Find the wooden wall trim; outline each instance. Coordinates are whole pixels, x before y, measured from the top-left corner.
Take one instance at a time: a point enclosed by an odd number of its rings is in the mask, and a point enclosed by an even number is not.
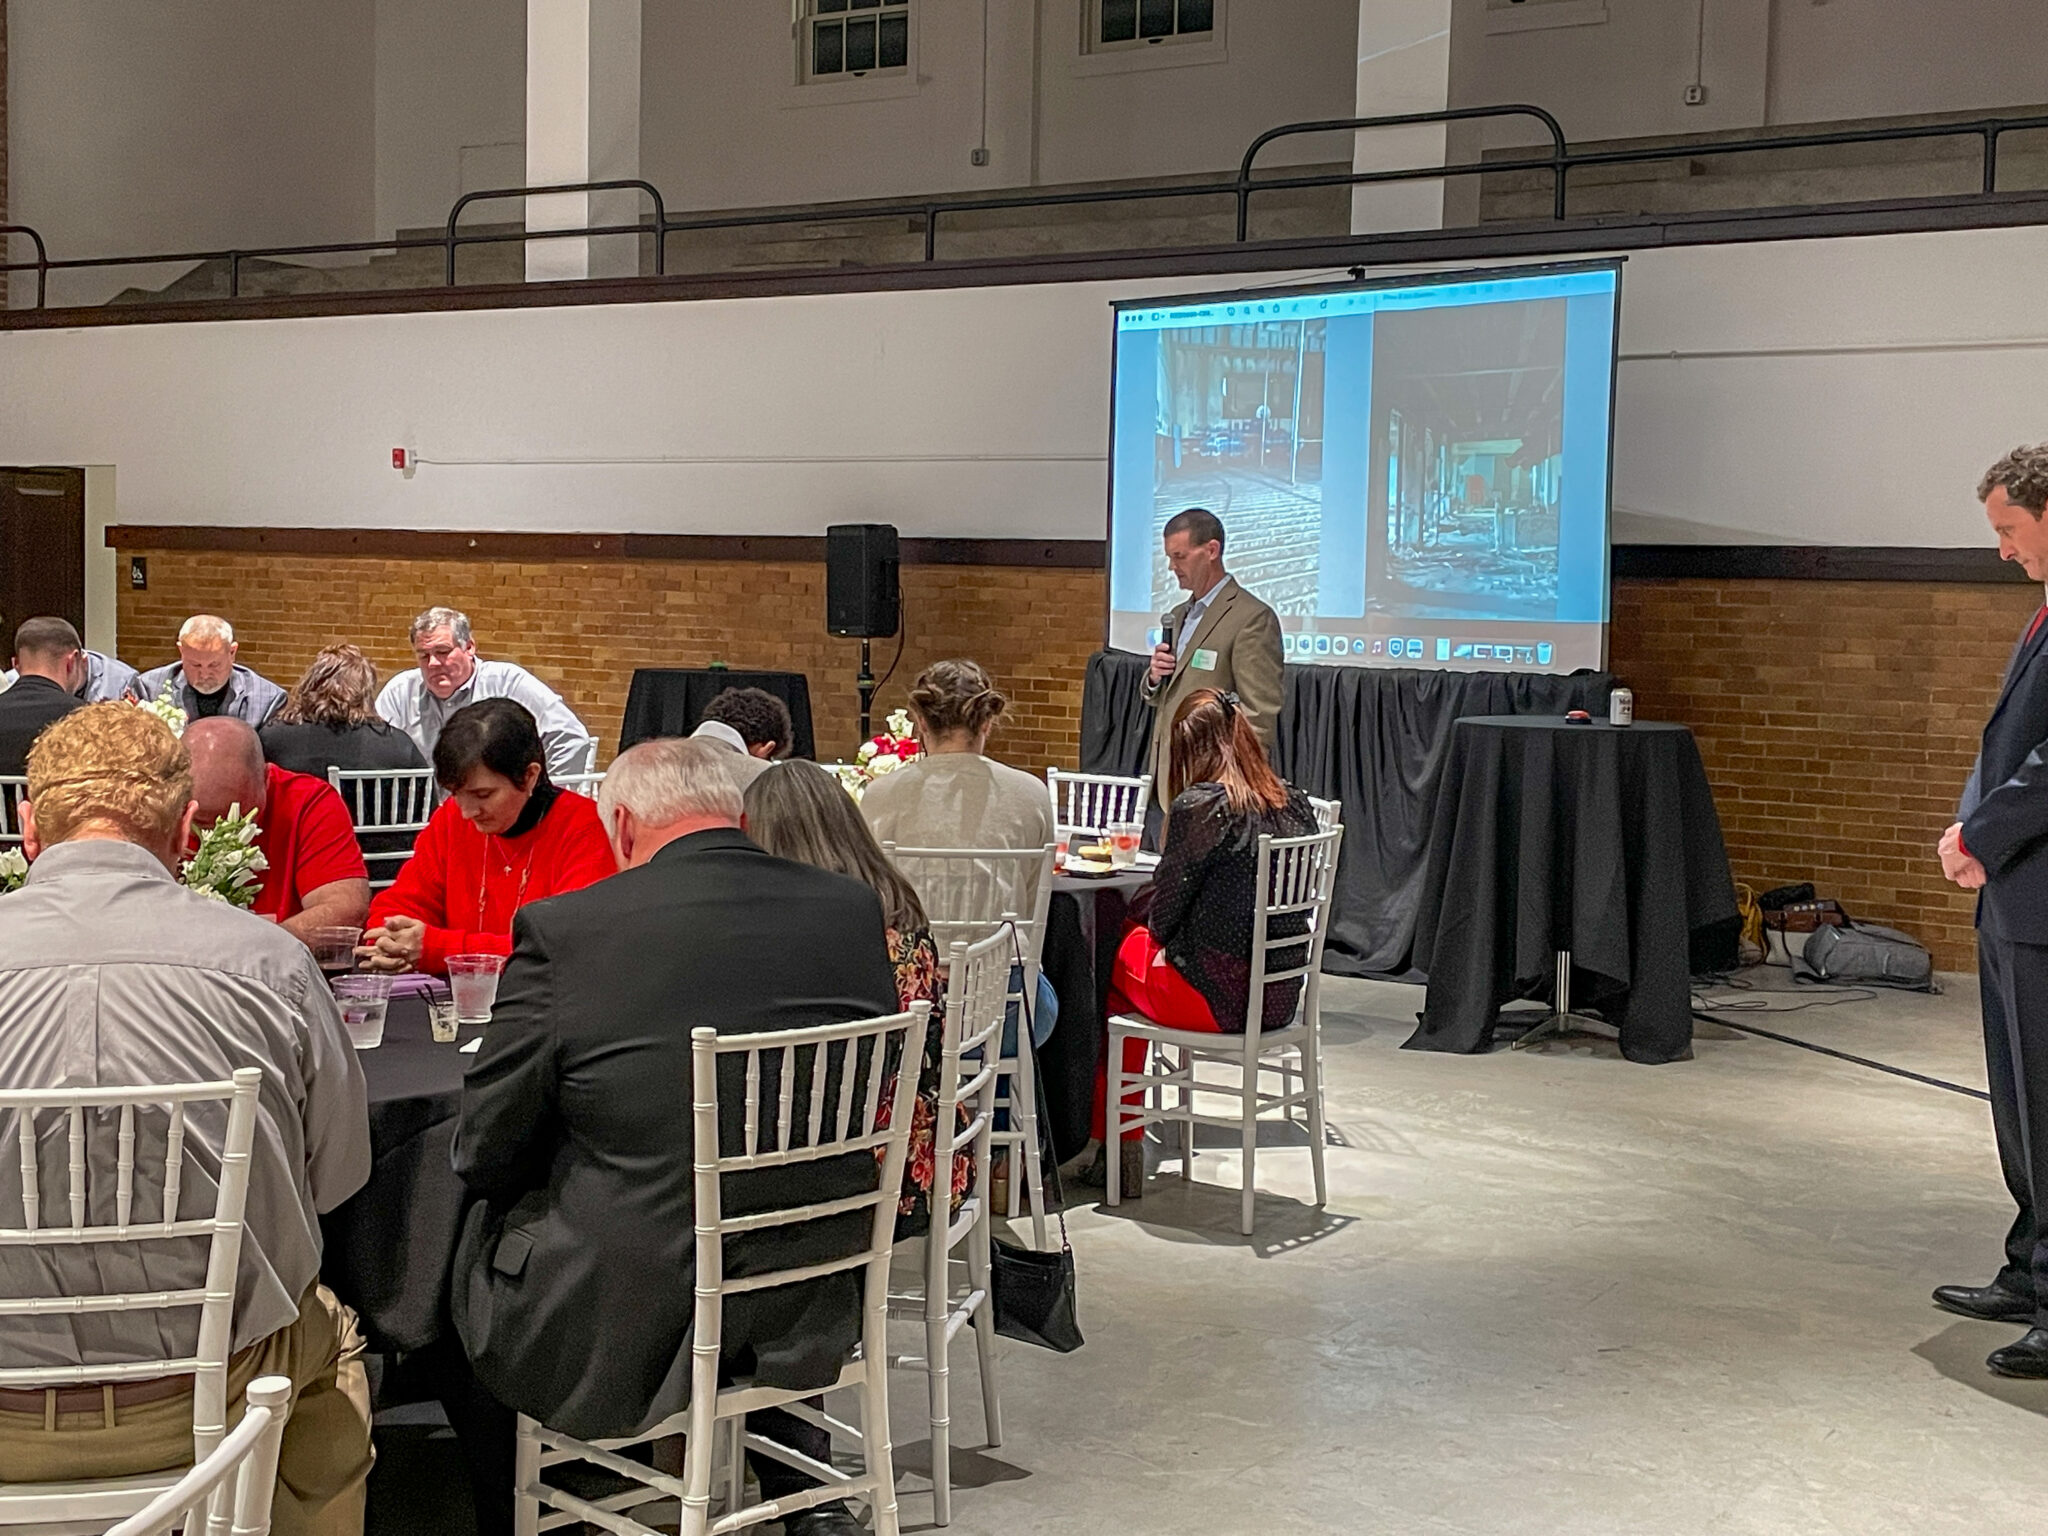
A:
[[[1645,579],[1889,581],[1919,583],[2006,583],[2027,581],[2021,568],[2000,560],[1994,547],[1945,548],[1865,546],[1735,546],[1634,544],[1613,546],[1611,569],[1615,579]]]
[[[821,536],[775,536],[546,533],[372,528],[284,528],[210,525],[113,525],[106,529],[106,545],[124,551],[179,550],[394,559],[443,559],[504,562],[644,560],[687,562],[744,561],[823,564],[826,540]],[[1104,569],[1107,549],[1103,541],[954,538],[905,538],[900,545],[905,565],[966,565],[1084,569]]]

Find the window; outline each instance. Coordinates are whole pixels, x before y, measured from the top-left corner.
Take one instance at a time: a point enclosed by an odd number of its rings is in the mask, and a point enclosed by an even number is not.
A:
[[[1207,42],[1216,35],[1219,0],[1087,0],[1094,16],[1088,34],[1088,47],[1091,52],[1145,47],[1182,41]]]
[[[804,71],[807,80],[842,80],[877,73],[907,72],[910,46],[910,0],[804,0],[802,32]]]

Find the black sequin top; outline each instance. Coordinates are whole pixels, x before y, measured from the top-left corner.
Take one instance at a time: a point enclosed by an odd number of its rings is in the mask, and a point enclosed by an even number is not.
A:
[[[1243,1033],[1248,1011],[1258,836],[1291,837],[1310,835],[1319,830],[1309,798],[1291,786],[1286,804],[1276,810],[1242,814],[1230,810],[1222,785],[1210,782],[1192,785],[1172,802],[1161,863],[1155,875],[1147,925],[1181,975],[1203,995],[1224,1032]],[[1272,1030],[1287,1025],[1304,984],[1298,978],[1267,986],[1262,1028]],[[1309,930],[1305,913],[1272,919],[1268,940],[1300,936]],[[1290,968],[1301,961],[1299,948],[1269,949],[1269,967]]]

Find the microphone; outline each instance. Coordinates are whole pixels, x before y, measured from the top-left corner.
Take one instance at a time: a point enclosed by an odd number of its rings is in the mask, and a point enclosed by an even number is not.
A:
[[[1167,610],[1160,613],[1160,630],[1162,638],[1162,642],[1170,647],[1174,646],[1175,638],[1173,628],[1173,610]]]

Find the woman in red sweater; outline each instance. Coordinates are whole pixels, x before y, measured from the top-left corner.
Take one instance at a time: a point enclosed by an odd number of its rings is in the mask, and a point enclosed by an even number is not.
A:
[[[369,907],[365,967],[372,970],[444,973],[449,956],[468,953],[510,954],[513,914],[525,904],[585,887],[616,872],[616,860],[594,803],[582,795],[563,791],[548,780],[543,743],[531,713],[511,699],[493,698],[466,706],[449,717],[433,749],[436,780],[449,795],[417,838],[413,856],[403,864],[393,885],[378,894]]]

